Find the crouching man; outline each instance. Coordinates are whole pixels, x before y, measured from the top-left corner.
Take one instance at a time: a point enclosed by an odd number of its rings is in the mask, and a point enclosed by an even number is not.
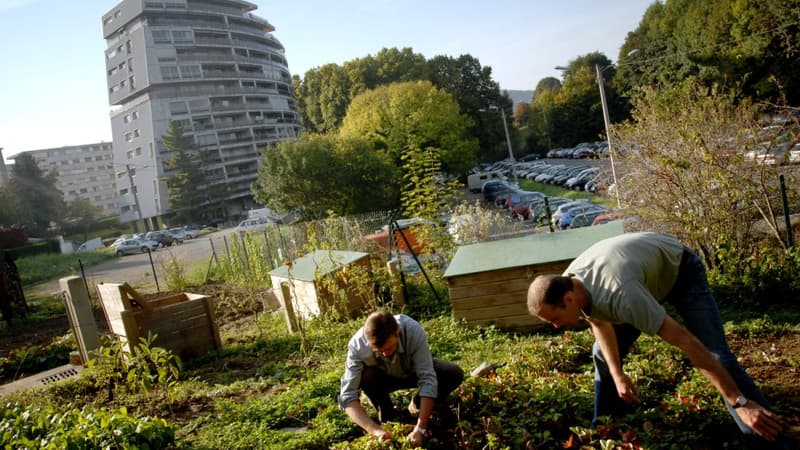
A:
[[[418,413],[417,424],[407,438],[416,447],[422,446],[427,433],[428,425],[434,409],[441,420],[452,420],[453,414],[449,407],[448,395],[461,384],[464,376],[462,369],[453,363],[432,357],[425,332],[419,323],[406,315],[393,315],[385,311],[376,311],[368,317],[364,326],[356,332],[349,342],[344,374],[341,379],[341,388],[338,400],[340,408],[345,411],[351,420],[373,436],[391,438],[390,434],[381,427],[381,423],[396,419],[400,411],[392,404],[390,394],[394,391],[419,387],[419,391],[408,410]],[[375,422],[366,412],[358,399],[362,390],[378,412],[380,422]]]

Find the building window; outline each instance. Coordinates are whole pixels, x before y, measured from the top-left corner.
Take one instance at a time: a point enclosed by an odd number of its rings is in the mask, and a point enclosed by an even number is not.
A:
[[[180,66],[181,77],[184,79],[196,79],[201,78],[201,69],[199,65],[190,65],[186,66]]]
[[[175,80],[179,79],[178,68],[175,66],[162,66],[161,69],[162,80]]]
[[[182,101],[178,102],[170,102],[169,105],[170,114],[184,114],[188,113],[188,110],[186,102]]]
[[[171,43],[170,34],[168,30],[153,30],[152,33],[154,43]]]
[[[133,141],[136,138],[140,136],[139,130],[138,129],[134,130],[134,131],[126,133],[125,136],[126,141],[129,142]]]
[[[175,43],[193,43],[193,37],[191,31],[173,31],[172,36]]]
[[[189,106],[192,112],[192,113],[205,112],[209,111],[209,101],[206,99],[197,99],[195,100],[189,100]]]
[[[215,145],[217,142],[216,136],[213,134],[209,134],[205,135],[202,135],[196,136],[196,141],[199,146],[204,146]]]

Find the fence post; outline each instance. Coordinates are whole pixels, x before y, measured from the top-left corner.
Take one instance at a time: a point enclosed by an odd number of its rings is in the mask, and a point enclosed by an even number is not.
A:
[[[785,182],[784,175],[780,174],[779,178],[781,195],[787,236],[787,244],[789,248],[793,247],[793,232],[790,219],[788,205]]]

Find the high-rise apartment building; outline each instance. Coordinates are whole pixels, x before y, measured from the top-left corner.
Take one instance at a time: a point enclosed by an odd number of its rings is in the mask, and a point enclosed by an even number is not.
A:
[[[56,186],[63,194],[65,201],[69,202],[79,199],[83,199],[100,208],[104,217],[118,214],[117,192],[112,157],[112,144],[107,142],[25,151],[9,158],[14,159],[23,153],[32,156],[38,168],[45,174],[51,173],[55,174]]]
[[[173,156],[162,144],[161,137],[167,132],[169,120],[176,121],[197,144],[209,184],[227,184],[229,191],[226,208],[231,215],[254,207],[249,185],[256,179],[261,150],[269,144],[296,137],[301,129],[283,45],[270,33],[275,30],[269,22],[252,14],[257,5],[241,0],[176,0],[162,1],[124,0],[102,17],[103,31],[107,43],[106,64],[117,183],[120,199],[120,217],[123,222],[135,221],[141,217],[157,227],[156,218],[169,212],[169,197],[165,178],[170,174],[163,164]]]

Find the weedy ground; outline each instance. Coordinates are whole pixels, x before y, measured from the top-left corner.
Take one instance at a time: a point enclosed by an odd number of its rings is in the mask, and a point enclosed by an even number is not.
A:
[[[427,449],[669,448],[734,449],[748,446],[722,406],[719,396],[679,352],[656,339],[643,336],[625,367],[639,384],[642,403],[624,417],[611,420],[594,430],[588,430],[592,409],[591,333],[586,329],[561,332],[546,330],[529,334],[510,333],[490,327],[468,328],[454,321],[445,305],[430,307],[431,298],[412,298],[404,311],[421,321],[428,333],[434,355],[457,362],[468,373],[485,360],[498,368],[482,377],[468,377],[452,397],[458,423],[446,429],[433,420]],[[210,283],[188,289],[214,298],[224,348],[200,358],[183,362],[180,378],[145,392],[121,380],[113,391],[99,382],[99,375],[87,371],[81,377],[39,390],[12,394],[3,399],[4,407],[71,409],[93,407],[110,410],[122,408],[133,418],[157,417],[164,419],[174,434],[162,434],[163,448],[370,449],[408,449],[404,438],[413,425],[401,423],[388,424],[394,439],[382,442],[366,436],[335,406],[347,341],[363,322],[363,316],[348,321],[314,320],[303,323],[305,346],[298,334],[289,334],[282,311],[263,311],[264,291],[225,283]],[[800,442],[800,314],[795,308],[771,308],[767,311],[723,311],[730,344],[742,363],[774,402],[774,409],[783,416],[795,442]],[[66,353],[75,346],[66,317],[33,320],[0,329],[1,370],[4,382],[66,361]],[[46,298],[33,301],[34,309],[59,308]],[[407,404],[411,393],[401,391],[394,396],[398,406]],[[98,323],[104,324],[102,312],[97,310]]]

